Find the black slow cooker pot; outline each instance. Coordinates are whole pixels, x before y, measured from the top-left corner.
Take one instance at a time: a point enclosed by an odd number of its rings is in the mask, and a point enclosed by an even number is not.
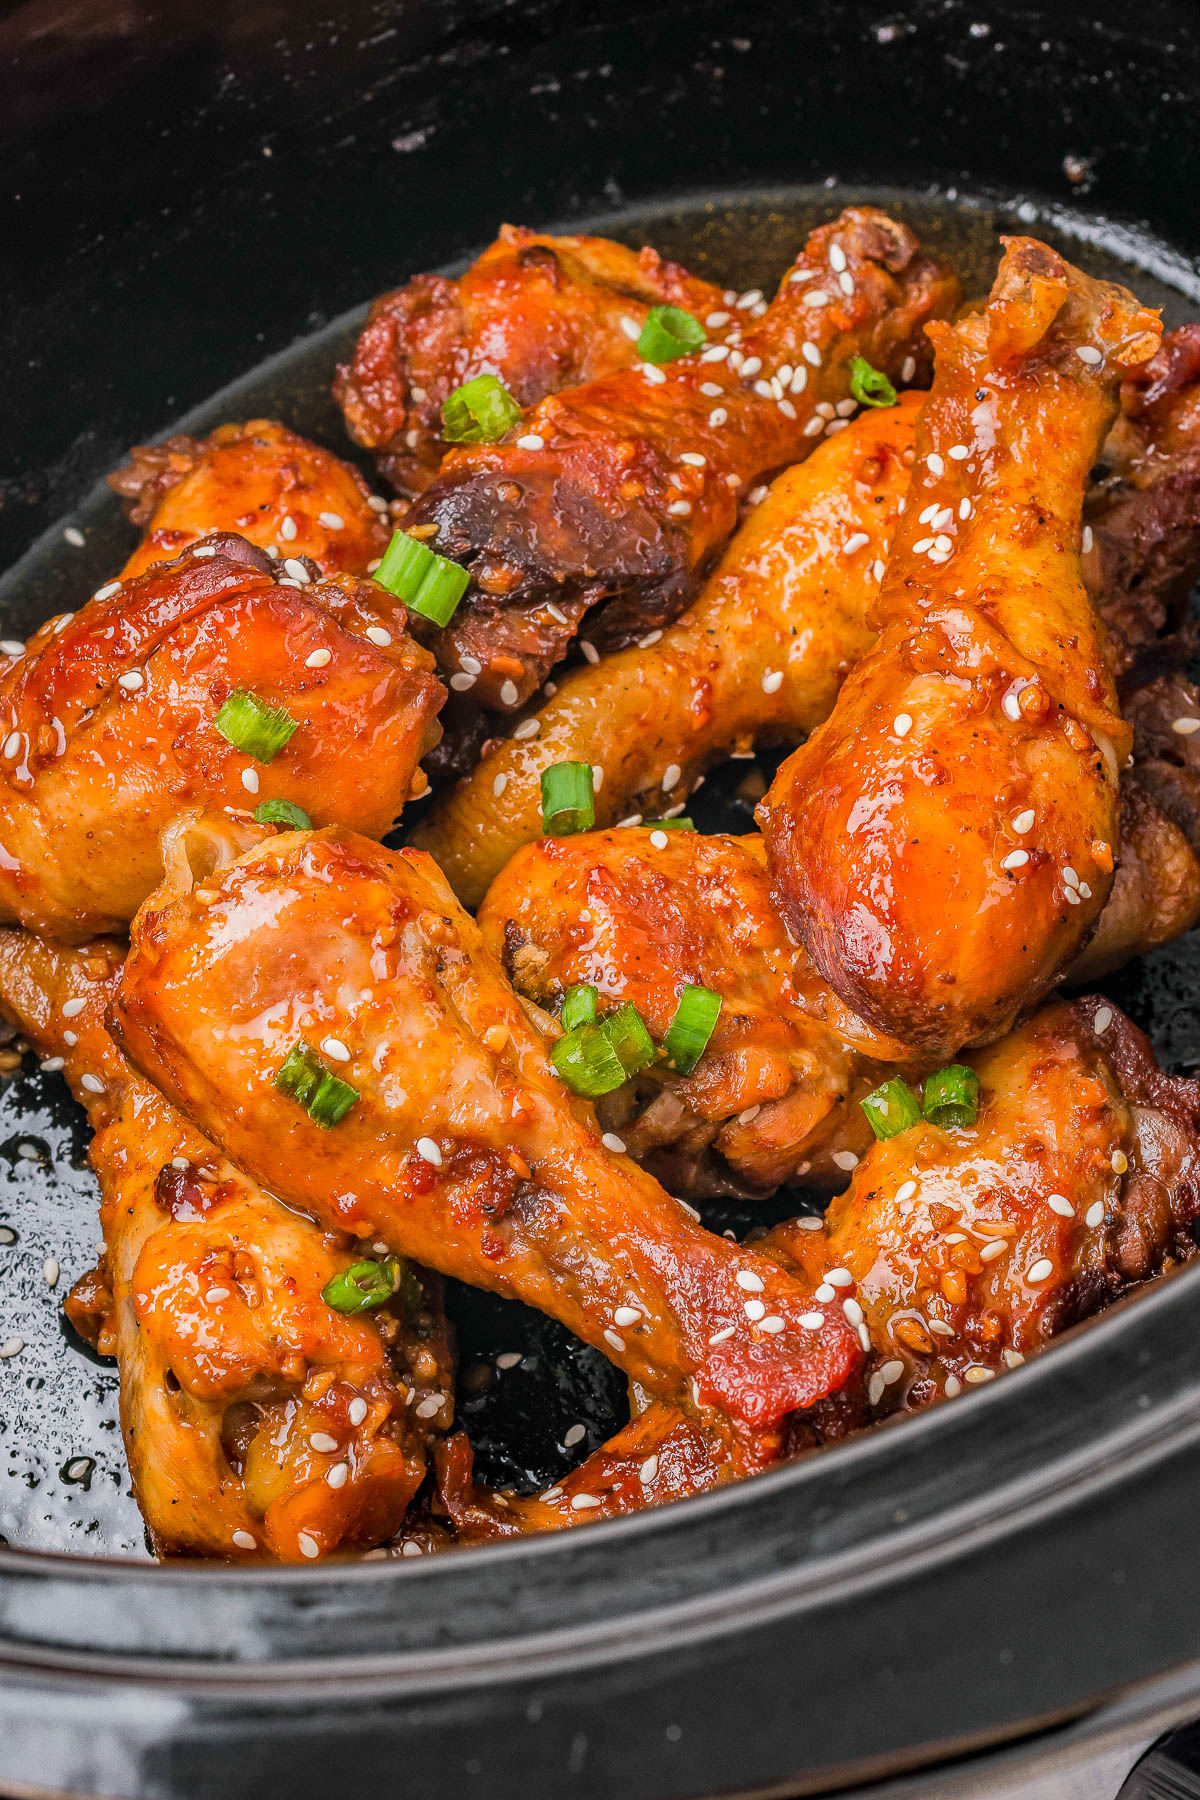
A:
[[[206,0],[24,0],[0,19],[3,66],[0,557],[0,627],[21,632],[110,573],[123,536],[112,501],[92,488],[132,443],[163,435],[182,414],[209,420],[270,409],[339,443],[325,387],[352,308],[418,269],[453,263],[489,239],[499,221],[611,223],[732,278],[736,256],[785,262],[794,220],[853,195],[883,196],[971,259],[1006,221],[1052,234],[1092,267],[1124,269],[1174,319],[1200,314],[1200,15],[1191,4],[1032,6],[968,0],[802,6],[733,0]],[[0,1792],[226,1800],[389,1792],[502,1800],[673,1800],[719,1794],[807,1794],[884,1781],[887,1794],[1010,1794],[1026,1771],[1066,1766],[1200,1710],[1195,1524],[1200,1483],[1200,1266],[1075,1333],[1049,1354],[971,1397],[734,1488],[644,1516],[470,1554],[284,1569],[160,1566],[109,1553],[127,1547],[23,1478],[19,1443],[47,1388],[61,1412],[111,1400],[111,1382],[65,1347],[57,1363],[0,1363],[0,1512],[17,1523],[0,1555]],[[1197,1060],[1194,948],[1184,943],[1124,974],[1114,988],[1175,1067]],[[25,1153],[22,1193],[89,1208],[62,1102],[41,1097],[43,1130],[66,1160],[54,1179]]]

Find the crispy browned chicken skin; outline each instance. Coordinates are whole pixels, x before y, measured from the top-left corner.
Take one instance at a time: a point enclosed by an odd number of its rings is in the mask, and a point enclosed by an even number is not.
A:
[[[96,1133],[90,1156],[100,1181],[105,1252],[100,1269],[77,1285],[65,1308],[79,1328],[120,1364],[122,1426],[135,1493],[157,1552],[239,1559],[313,1559],[341,1547],[368,1548],[394,1535],[425,1472],[427,1445],[452,1417],[452,1365],[436,1277],[408,1271],[401,1291],[380,1310],[347,1317],[322,1299],[324,1285],[364,1254],[347,1235],[321,1230],[240,1175],[120,1056],[103,1023],[124,952],[106,940],[75,950],[45,944],[19,931],[0,933],[0,1012],[15,1022],[44,1057],[57,1056]]]
[[[414,508],[407,525],[471,571],[472,585],[436,648],[446,672],[473,676],[479,704],[510,711],[524,702],[564,653],[591,607],[606,604],[584,635],[598,646],[618,647],[665,623],[687,603],[713,554],[734,529],[740,497],[762,476],[804,456],[827,429],[838,427],[834,406],[852,408],[850,363],[859,354],[898,380],[910,381],[927,361],[924,323],[953,311],[960,291],[952,271],[921,252],[912,233],[873,208],[855,208],[813,233],[762,319],[746,332],[722,326],[708,348],[661,365],[642,364],[543,400],[501,443],[464,446],[449,453],[438,478]]]
[[[779,903],[826,979],[868,1023],[934,1055],[998,1034],[1059,977],[1084,943],[1109,891],[1117,833],[1117,775],[1129,748],[1100,634],[1078,568],[1085,483],[1115,413],[1121,376],[1149,359],[1159,341],[1158,320],[1122,289],[1090,280],[1035,240],[1012,239],[985,312],[929,328],[938,353],[934,386],[918,427],[917,463],[876,610],[881,640],[845,683],[831,717],[782,768],[760,812]]]
[[[615,1146],[605,1146],[591,1106],[571,1096],[554,1073],[542,1027],[511,989],[430,859],[418,852],[392,853],[346,831],[285,834],[217,870],[206,841],[190,874],[191,830],[175,835],[171,878],[137,917],[112,1022],[125,1049],[162,1090],[256,1180],[326,1223],[543,1310],[615,1361],[651,1395],[723,1412],[751,1431],[767,1427],[840,1385],[861,1354],[855,1336],[827,1322],[804,1289],[701,1227]],[[359,1098],[334,1129],[323,1129],[273,1081],[276,1073],[301,1038],[326,1057]]]
[[[240,537],[217,536],[126,584],[111,583],[77,613],[46,621],[19,656],[0,657],[0,918],[73,941],[122,928],[161,876],[158,834],[180,812],[197,805],[252,809],[271,798],[295,802],[315,821],[341,820],[380,837],[391,828],[409,794],[426,786],[418,761],[437,735],[435,717],[444,695],[429,658],[407,635],[405,608],[374,583],[349,579],[299,583]],[[268,763],[236,748],[215,723],[224,701],[244,691],[299,722],[293,736]]]
[[[156,563],[174,560],[186,547],[216,532],[233,532],[281,559],[311,559],[324,574],[365,575],[383,553],[392,532],[382,500],[372,506],[370,492],[358,471],[330,452],[273,421],[253,420],[244,425],[228,424],[217,428],[206,440],[179,434],[156,446],[135,446],[129,463],[108,477],[109,485],[126,500],[126,512],[134,524],[146,527],[142,541],[120,574],[127,582]]]
[[[551,236],[505,225],[496,240],[457,280],[423,274],[373,302],[350,363],[339,367],[333,390],[353,440],[372,452],[381,474],[402,494],[418,494],[436,474],[446,447],[441,435],[441,405],[453,390],[481,373],[496,374],[523,407],[531,407],[547,395],[609,374],[635,361],[635,343],[650,308],[663,303],[682,308],[702,321],[728,311],[720,290],[646,248],[637,253],[610,239],[582,236]]]

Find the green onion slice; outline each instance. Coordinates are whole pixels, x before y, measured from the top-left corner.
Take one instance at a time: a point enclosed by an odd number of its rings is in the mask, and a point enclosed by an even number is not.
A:
[[[575,1093],[588,1098],[596,1098],[621,1086],[627,1078],[625,1068],[604,1030],[597,1024],[583,1024],[568,1032],[551,1047],[551,1059],[560,1078]]]
[[[269,799],[259,804],[254,811],[254,817],[258,822],[282,825],[289,829],[302,830],[312,830],[312,821],[308,814],[296,804],[285,799]]]
[[[886,1082],[863,1099],[860,1104],[877,1139],[886,1140],[898,1135],[921,1120],[921,1107],[913,1090],[904,1079],[896,1077]]]
[[[596,821],[592,767],[589,763],[562,762],[550,766],[540,774],[544,835],[567,835],[591,829]]]
[[[615,1052],[627,1076],[632,1076],[653,1061],[657,1054],[653,1039],[637,1008],[627,1001],[602,1020],[601,1028]]]
[[[563,999],[560,1015],[560,1022],[564,1031],[568,1032],[581,1025],[595,1023],[597,1016],[598,989],[592,984],[577,984],[567,990]]]
[[[699,349],[706,343],[705,332],[699,321],[683,309],[668,305],[660,305],[650,309],[636,343],[637,352],[643,360],[654,363],[665,363]]]
[[[373,578],[415,611],[441,627],[447,625],[470,582],[470,572],[461,565],[432,551],[422,541],[399,529],[394,535]]]
[[[522,407],[495,374],[481,374],[454,390],[442,404],[442,437],[449,443],[478,442],[496,442],[521,418]]]
[[[874,368],[862,355],[855,355],[850,362],[850,392],[854,399],[863,405],[875,407],[890,407],[897,403],[897,394],[895,388],[883,372]]]
[[[686,816],[678,816],[673,818],[646,819],[642,820],[642,828],[650,830],[669,830],[676,829],[694,832],[696,828],[692,819]]]
[[[944,1129],[958,1128],[974,1124],[978,1113],[979,1083],[976,1073],[970,1067],[955,1064],[937,1071],[926,1077],[923,1090],[923,1105],[925,1117],[933,1124]]]
[[[322,1297],[333,1310],[345,1314],[356,1314],[377,1308],[391,1298],[397,1287],[401,1273],[401,1266],[397,1259],[390,1258],[383,1262],[365,1260],[352,1264],[330,1280],[322,1290]]]
[[[300,723],[283,708],[275,707],[246,690],[233,690],[221,706],[215,718],[216,727],[233,746],[263,764],[268,764],[288,742]]]
[[[274,1086],[300,1104],[318,1126],[331,1130],[360,1099],[357,1090],[334,1074],[306,1041],[301,1038],[292,1049],[274,1077]]]
[[[676,1011],[664,1040],[664,1051],[678,1073],[685,1076],[691,1073],[705,1051],[722,1006],[721,996],[699,984],[686,984],[681,993]]]

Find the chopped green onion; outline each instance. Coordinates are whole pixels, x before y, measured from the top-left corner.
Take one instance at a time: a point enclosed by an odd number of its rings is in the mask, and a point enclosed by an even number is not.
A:
[[[696,828],[692,819],[686,816],[677,817],[643,820],[642,825],[644,829],[655,830],[659,829],[666,830],[677,829],[694,832]]]
[[[637,352],[642,359],[654,363],[665,363],[703,347],[706,341],[704,329],[694,317],[683,309],[668,305],[660,305],[650,309],[636,343]]]
[[[436,553],[418,539],[401,530],[395,533],[373,578],[416,612],[442,627],[447,625],[470,582],[470,572],[461,565]]]
[[[396,1290],[401,1273],[401,1266],[397,1259],[390,1258],[383,1262],[365,1260],[352,1264],[330,1280],[322,1290],[322,1297],[333,1310],[345,1314],[355,1314],[374,1309],[385,1303]]]
[[[860,1104],[877,1139],[886,1140],[898,1135],[920,1121],[921,1109],[916,1096],[907,1082],[898,1076],[886,1082],[863,1099]]]
[[[551,1059],[560,1078],[574,1093],[590,1098],[595,1098],[621,1087],[627,1078],[625,1069],[604,1030],[596,1024],[583,1024],[568,1032],[551,1047]]]
[[[268,764],[288,742],[300,723],[283,708],[274,707],[246,690],[233,690],[221,706],[215,718],[216,727],[233,746],[263,764]]]
[[[595,1023],[597,1016],[598,991],[593,984],[576,984],[565,992],[560,1013],[560,1022],[565,1032],[569,1032],[579,1025]]]
[[[359,1099],[357,1090],[334,1074],[311,1047],[302,1038],[292,1049],[274,1077],[274,1086],[297,1101],[308,1113],[315,1123],[325,1129],[330,1129],[338,1123]]]
[[[496,442],[521,418],[521,405],[494,374],[481,374],[453,391],[442,404],[442,436],[449,443]]]
[[[860,404],[875,407],[890,407],[897,403],[897,394],[895,388],[883,372],[876,369],[862,355],[855,355],[850,362],[850,393]]]
[[[699,984],[686,984],[683,989],[663,1046],[667,1056],[677,1072],[685,1076],[691,1073],[705,1051],[722,1006],[721,996]]]
[[[627,1076],[631,1076],[652,1062],[657,1054],[653,1039],[638,1010],[632,1003],[626,1002],[602,1020],[601,1028],[612,1046]]]
[[[923,1090],[923,1105],[925,1117],[933,1124],[944,1129],[958,1128],[974,1124],[978,1113],[979,1081],[975,1071],[965,1065],[951,1065],[928,1075]]]
[[[593,774],[591,764],[578,762],[560,762],[545,769],[540,777],[544,834],[549,835],[567,835],[592,829],[595,821]]]
[[[296,804],[284,799],[268,799],[260,804],[254,811],[254,817],[258,822],[282,825],[290,829],[301,830],[312,830],[312,821],[308,814]]]

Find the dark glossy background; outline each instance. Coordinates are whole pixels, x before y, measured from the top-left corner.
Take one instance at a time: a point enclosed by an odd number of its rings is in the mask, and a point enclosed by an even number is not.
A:
[[[324,1795],[333,1780],[424,1795],[678,1797],[747,1789],[810,1792],[865,1769],[893,1768],[1085,1712],[1106,1693],[1195,1655],[1194,1498],[1200,1473],[1199,1292],[1194,1270],[972,1400],[718,1497],[563,1539],[421,1565],[263,1572],[151,1570],[0,1552],[0,1784],[134,1795]],[[121,539],[87,491],[133,440],[154,436],[225,383],[411,271],[469,252],[506,216],[542,222],[642,206],[662,196],[828,180],[1001,197],[1040,221],[1061,207],[1090,209],[1110,250],[1136,226],[1136,258],[1195,293],[1194,171],[1200,166],[1200,41],[1191,5],[1056,7],[973,5],[514,4],[125,7],[78,3],[14,7],[0,21],[0,243],[5,249],[0,334],[0,566],[51,530],[41,554],[6,586],[13,620],[23,626],[95,576]],[[0,1142],[0,1215],[76,1218],[87,1188],[58,1146],[70,1120],[47,1112],[38,1130],[59,1156],[53,1173],[19,1153],[30,1119]],[[1159,962],[1158,977],[1123,976],[1131,1009],[1152,1007],[1164,1047],[1185,1062],[1195,1055],[1192,964]],[[64,1429],[98,1433],[112,1413],[105,1373],[79,1361],[75,1389],[57,1397]],[[53,1472],[37,1492],[52,1534],[97,1506],[101,1470],[85,1495]],[[48,1334],[53,1315],[32,1233],[18,1245],[26,1293]],[[0,1419],[9,1431],[29,1406],[21,1362],[0,1366]],[[85,527],[84,551],[68,553],[60,529],[71,518]]]

